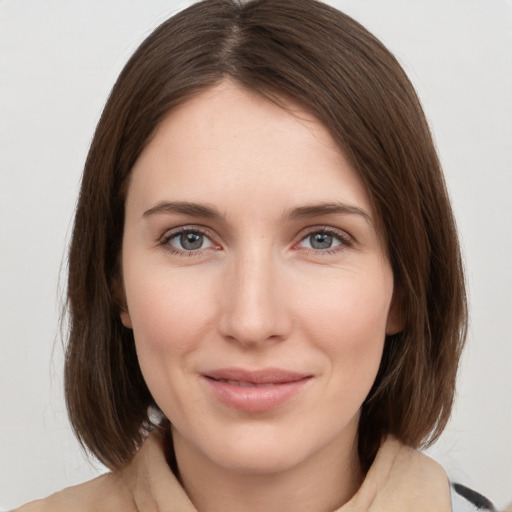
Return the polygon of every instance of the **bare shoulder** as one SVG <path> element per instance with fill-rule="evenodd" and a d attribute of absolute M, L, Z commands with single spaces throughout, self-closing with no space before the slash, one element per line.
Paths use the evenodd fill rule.
<path fill-rule="evenodd" d="M 43 499 L 30 502 L 12 512 L 67 512 L 71 511 L 78 512 L 118 512 L 122 510 L 126 512 L 137 511 L 132 496 L 121 479 L 116 474 L 108 473 L 87 482 L 67 488 Z"/>

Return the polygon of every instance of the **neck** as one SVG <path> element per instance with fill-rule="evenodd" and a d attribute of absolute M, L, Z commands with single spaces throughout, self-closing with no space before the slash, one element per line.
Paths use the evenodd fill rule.
<path fill-rule="evenodd" d="M 340 507 L 352 497 L 361 485 L 363 478 L 357 453 L 357 442 L 353 437 L 350 443 L 343 439 L 337 439 L 309 458 L 285 470 L 260 472 L 241 471 L 220 467 L 188 444 L 179 434 L 174 432 L 174 444 L 180 479 L 189 497 L 199 512 L 289 512 L 332 512 Z"/>

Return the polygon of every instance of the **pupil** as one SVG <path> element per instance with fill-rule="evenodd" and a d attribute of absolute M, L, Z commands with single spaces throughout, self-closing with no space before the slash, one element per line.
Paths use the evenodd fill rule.
<path fill-rule="evenodd" d="M 317 233 L 310 237 L 311 246 L 315 249 L 324 249 L 332 247 L 332 236 L 324 233 Z"/>
<path fill-rule="evenodd" d="M 202 245 L 203 241 L 203 235 L 195 233 L 185 233 L 180 236 L 180 242 L 183 248 L 189 250 L 199 249 Z"/>

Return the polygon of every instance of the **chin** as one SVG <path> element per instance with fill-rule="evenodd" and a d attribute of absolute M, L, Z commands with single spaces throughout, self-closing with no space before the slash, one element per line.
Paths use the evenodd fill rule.
<path fill-rule="evenodd" d="M 357 434 L 358 415 L 357 415 L 341 425 L 325 429 L 315 422 L 297 421 L 292 424 L 288 422 L 279 425 L 257 421 L 252 421 L 246 424 L 232 425 L 214 429 L 210 436 L 203 436 L 182 444 L 183 451 L 195 451 L 200 460 L 229 472 L 241 475 L 268 475 L 286 472 L 315 465 L 315 460 L 336 458 L 341 457 L 343 452 L 352 452 Z"/>
<path fill-rule="evenodd" d="M 306 454 L 302 454 L 296 447 L 277 447 L 273 445 L 262 446 L 258 443 L 254 443 L 251 447 L 246 442 L 243 447 L 236 444 L 228 450 L 222 450 L 222 453 L 213 462 L 231 472 L 243 475 L 268 475 L 287 471 L 299 465 L 303 459 L 307 458 Z"/>

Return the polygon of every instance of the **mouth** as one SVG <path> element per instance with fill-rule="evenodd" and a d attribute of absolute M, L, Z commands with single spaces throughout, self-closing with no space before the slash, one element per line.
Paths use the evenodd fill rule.
<path fill-rule="evenodd" d="M 301 392 L 302 390 L 313 377 L 312 375 L 274 368 L 253 371 L 237 368 L 226 368 L 207 372 L 202 376 L 214 398 L 222 404 L 231 408 L 248 412 L 263 412 L 279 407 Z"/>
<path fill-rule="evenodd" d="M 212 379 L 217 381 L 218 382 L 224 382 L 233 386 L 237 386 L 242 388 L 246 388 L 261 387 L 259 388 L 271 387 L 275 385 L 280 385 L 277 383 L 272 383 L 274 382 L 259 384 L 252 382 L 238 381 L 234 380 L 218 379 Z"/>

